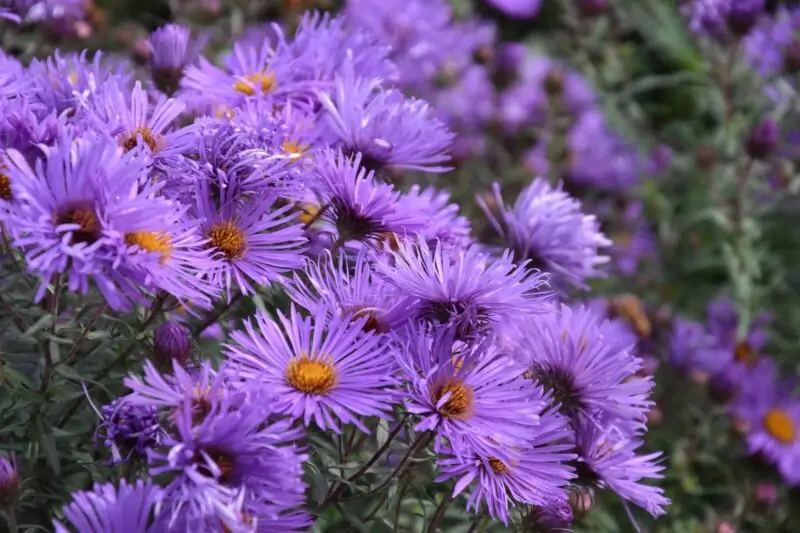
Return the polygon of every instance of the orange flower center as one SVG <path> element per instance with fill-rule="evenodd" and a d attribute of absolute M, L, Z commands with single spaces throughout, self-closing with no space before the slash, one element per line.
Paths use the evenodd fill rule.
<path fill-rule="evenodd" d="M 757 355 L 747 341 L 744 340 L 737 342 L 734 353 L 736 361 L 749 365 L 755 362 L 757 358 Z"/>
<path fill-rule="evenodd" d="M 91 244 L 99 238 L 101 227 L 98 217 L 90 207 L 80 206 L 69 209 L 57 216 L 56 224 L 78 224 L 80 228 L 72 232 L 72 238 L 74 241 Z"/>
<path fill-rule="evenodd" d="M 271 92 L 277 86 L 277 81 L 274 75 L 269 73 L 257 73 L 247 75 L 237 80 L 234 86 L 234 90 L 248 96 L 252 96 L 258 91 L 264 94 Z"/>
<path fill-rule="evenodd" d="M 246 250 L 247 246 L 246 238 L 243 232 L 231 220 L 213 225 L 207 235 L 211 242 L 210 244 L 218 250 L 229 260 L 234 260 L 242 256 Z"/>
<path fill-rule="evenodd" d="M 170 258 L 172 251 L 172 247 L 169 235 L 164 232 L 152 233 L 154 232 L 132 232 L 125 235 L 125 243 L 129 246 L 135 245 L 144 250 L 150 252 L 157 252 L 161 254 L 161 262 L 163 263 Z"/>
<path fill-rule="evenodd" d="M 790 444 L 794 442 L 796 437 L 796 430 L 795 423 L 786 411 L 779 408 L 773 408 L 768 411 L 763 420 L 764 429 L 774 438 L 782 444 Z"/>
<path fill-rule="evenodd" d="M 151 151 L 155 151 L 162 147 L 164 140 L 163 136 L 156 134 L 146 126 L 141 126 L 120 135 L 119 144 L 127 152 L 136 148 L 139 144 L 139 139 L 150 148 Z"/>
<path fill-rule="evenodd" d="M 436 390 L 433 396 L 433 400 L 437 405 L 444 396 L 449 394 L 449 396 L 443 405 L 439 406 L 439 412 L 446 417 L 461 420 L 467 419 L 471 417 L 474 406 L 473 389 L 458 379 L 454 379 L 447 382 Z"/>
<path fill-rule="evenodd" d="M 493 471 L 498 474 L 504 474 L 509 471 L 508 467 L 501 461 L 495 457 L 491 457 L 488 461 Z"/>
<path fill-rule="evenodd" d="M 287 141 L 282 144 L 282 149 L 293 158 L 298 158 L 302 156 L 309 145 L 299 143 L 294 141 Z"/>
<path fill-rule="evenodd" d="M 332 361 L 330 358 L 320 359 L 312 359 L 306 354 L 290 359 L 286 372 L 286 380 L 289 385 L 307 394 L 323 395 L 328 393 L 336 386 L 338 379 L 337 373 Z"/>

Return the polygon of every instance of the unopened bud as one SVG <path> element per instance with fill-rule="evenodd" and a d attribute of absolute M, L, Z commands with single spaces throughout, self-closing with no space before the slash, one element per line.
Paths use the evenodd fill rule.
<path fill-rule="evenodd" d="M 713 533 L 736 533 L 736 529 L 734 525 L 727 521 L 723 521 L 718 524 L 715 529 Z"/>
<path fill-rule="evenodd" d="M 581 15 L 588 18 L 603 14 L 608 10 L 609 6 L 608 0 L 579 0 L 578 5 Z"/>
<path fill-rule="evenodd" d="M 771 506 L 775 504 L 778 499 L 778 491 L 776 486 L 771 483 L 759 483 L 755 485 L 753 492 L 753 496 L 756 502 L 764 506 Z"/>
<path fill-rule="evenodd" d="M 727 21 L 728 27 L 734 35 L 741 36 L 745 36 L 751 31 L 758 21 L 763 11 L 763 1 L 744 1 L 740 0 L 736 2 L 732 2 L 727 17 Z"/>
<path fill-rule="evenodd" d="M 780 138 L 780 128 L 777 122 L 773 119 L 768 117 L 757 124 L 752 130 L 749 138 L 746 144 L 746 150 L 751 157 L 757 159 L 764 159 L 773 153 L 779 144 Z"/>
<path fill-rule="evenodd" d="M 176 322 L 169 321 L 160 326 L 156 331 L 154 337 L 153 349 L 156 359 L 159 363 L 171 366 L 172 360 L 176 361 L 180 364 L 184 364 L 190 357 L 192 347 L 190 330 L 185 326 Z"/>

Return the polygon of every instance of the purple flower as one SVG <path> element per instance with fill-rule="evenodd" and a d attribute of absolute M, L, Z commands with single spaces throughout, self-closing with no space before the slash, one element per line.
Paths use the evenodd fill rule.
<path fill-rule="evenodd" d="M 499 217 L 479 196 L 478 201 L 495 229 L 504 239 L 504 243 L 515 252 L 520 259 L 529 261 L 528 266 L 552 272 L 558 280 L 562 279 L 576 286 L 585 287 L 585 278 L 602 275 L 597 267 L 609 261 L 608 257 L 600 254 L 600 249 L 612 245 L 600 230 L 600 226 L 595 216 L 582 213 L 580 201 L 570 196 L 559 187 L 554 189 L 545 179 L 537 178 L 521 192 L 513 208 L 505 207 L 498 182 L 492 187 Z"/>
<path fill-rule="evenodd" d="M 63 136 L 54 147 L 48 149 L 44 159 L 36 162 L 35 171 L 18 152 L 11 150 L 6 153 L 6 160 L 10 165 L 4 172 L 10 181 L 14 202 L 8 205 L 8 212 L 3 214 L 4 223 L 13 236 L 14 244 L 24 252 L 29 272 L 40 277 L 42 282 L 36 295 L 37 301 L 42 300 L 54 276 L 65 273 L 68 289 L 82 293 L 88 292 L 90 279 L 94 281 L 113 309 L 125 309 L 131 299 L 139 299 L 139 289 L 135 280 L 116 270 L 114 248 L 119 236 L 114 230 L 115 217 L 123 213 L 130 217 L 137 212 L 152 213 L 154 187 L 146 182 L 146 162 L 134 152 L 121 155 L 115 142 L 105 138 L 90 137 L 75 139 Z"/>
<path fill-rule="evenodd" d="M 488 3 L 505 14 L 511 17 L 523 19 L 531 18 L 537 15 L 541 7 L 542 0 L 488 0 Z"/>
<path fill-rule="evenodd" d="M 431 246 L 435 247 L 437 241 L 446 246 L 461 248 L 466 248 L 474 242 L 471 236 L 471 225 L 469 219 L 459 214 L 459 205 L 450 202 L 451 197 L 448 191 L 430 187 L 422 188 L 415 183 L 401 199 L 399 203 L 402 209 L 416 213 L 426 222 L 426 227 L 420 231 L 419 235 L 427 240 Z"/>
<path fill-rule="evenodd" d="M 726 34 L 727 26 L 727 16 L 733 2 L 738 0 L 692 0 L 691 4 L 687 5 L 684 9 L 689 17 L 689 27 L 691 31 L 699 35 L 721 38 Z"/>
<path fill-rule="evenodd" d="M 32 84 L 30 78 L 26 75 L 25 70 L 21 63 L 16 59 L 7 55 L 0 51 L 0 96 L 3 100 L 15 98 L 20 95 L 26 94 Z"/>
<path fill-rule="evenodd" d="M 465 249 L 447 248 L 438 243 L 432 250 L 425 240 L 410 240 L 398 243 L 398 252 L 392 252 L 392 261 L 378 263 L 378 270 L 402 297 L 406 298 L 410 307 L 409 320 L 424 323 L 433 327 L 452 329 L 459 338 L 478 335 L 514 322 L 522 314 L 543 312 L 543 301 L 551 295 L 541 289 L 546 285 L 548 276 L 514 265 L 508 252 L 494 259 L 475 246 Z"/>
<path fill-rule="evenodd" d="M 775 364 L 760 364 L 748 373 L 748 382 L 742 386 L 739 397 L 732 407 L 733 414 L 740 421 L 745 423 L 747 428 L 746 438 L 748 449 L 752 454 L 759 453 L 776 465 L 783 478 L 791 485 L 800 484 L 800 420 L 800 400 L 793 394 L 796 382 L 781 380 Z"/>
<path fill-rule="evenodd" d="M 302 464 L 307 458 L 293 443 L 303 437 L 302 430 L 293 427 L 290 421 L 273 418 L 272 398 L 262 386 L 240 389 L 241 397 L 223 393 L 210 396 L 207 413 L 201 420 L 192 411 L 194 400 L 188 396 L 183 399 L 183 405 L 174 418 L 175 432 L 167 436 L 164 450 L 150 453 L 150 474 L 156 476 L 172 476 L 164 491 L 164 513 L 173 531 L 197 531 L 199 524 L 216 523 L 238 531 L 251 519 L 247 509 L 256 502 L 259 507 L 267 505 L 276 511 L 298 507 L 304 503 L 305 485 L 302 480 Z"/>
<path fill-rule="evenodd" d="M 21 491 L 20 480 L 15 456 L 11 455 L 10 457 L 0 456 L 0 508 L 14 507 L 18 501 Z"/>
<path fill-rule="evenodd" d="M 132 459 L 141 460 L 145 459 L 148 450 L 158 445 L 162 438 L 163 432 L 158 420 L 156 407 L 127 402 L 125 398 L 117 398 L 111 403 L 102 407 L 100 411 L 101 417 L 101 423 L 98 427 L 95 436 L 95 441 L 102 441 L 103 445 L 112 452 L 112 463 L 125 463 Z"/>
<path fill-rule="evenodd" d="M 154 83 L 158 89 L 169 96 L 174 95 L 179 89 L 186 67 L 195 62 L 205 42 L 203 39 L 196 40 L 192 38 L 189 29 L 176 24 L 167 24 L 154 31 L 150 36 L 147 42 L 149 52 L 149 66 Z"/>
<path fill-rule="evenodd" d="M 163 324 L 155 331 L 153 343 L 154 358 L 162 364 L 171 364 L 173 360 L 180 364 L 184 364 L 189 360 L 192 350 L 192 346 L 191 331 L 185 326 L 177 322 L 169 321 Z"/>
<path fill-rule="evenodd" d="M 771 155 L 779 145 L 781 133 L 779 124 L 772 117 L 767 117 L 755 125 L 751 131 L 745 146 L 748 154 L 753 158 L 760 159 L 764 159 Z"/>
<path fill-rule="evenodd" d="M 288 317 L 279 312 L 276 322 L 262 313 L 256 313 L 255 320 L 245 322 L 243 331 L 233 332 L 231 337 L 238 345 L 226 345 L 226 354 L 236 375 L 247 380 L 253 380 L 270 388 L 280 411 L 296 419 L 302 419 L 305 426 L 313 423 L 323 430 L 330 429 L 338 433 L 342 431 L 338 422 L 351 423 L 366 433 L 368 428 L 357 418 L 363 416 L 387 417 L 396 398 L 392 389 L 396 381 L 391 357 L 380 338 L 365 330 L 367 316 L 341 318 L 320 305 L 310 317 L 303 319 L 293 306 Z"/>
<path fill-rule="evenodd" d="M 234 283 L 243 294 L 253 293 L 255 289 L 253 283 L 261 286 L 280 279 L 282 273 L 303 267 L 303 248 L 306 242 L 302 225 L 290 211 L 293 206 L 287 205 L 274 209 L 278 197 L 268 193 L 252 196 L 243 201 L 235 196 L 236 186 L 219 189 L 219 208 L 208 180 L 200 180 L 194 214 L 199 219 L 203 220 L 201 227 L 203 234 L 209 241 L 208 246 L 213 250 L 215 262 L 208 268 L 206 275 L 213 286 L 226 290 L 229 300 Z"/>
<path fill-rule="evenodd" d="M 457 456 L 468 456 L 476 452 L 492 451 L 499 446 L 506 450 L 523 445 L 536 435 L 541 414 L 547 403 L 540 387 L 523 378 L 525 367 L 500 354 L 492 345 L 492 339 L 486 339 L 478 343 L 454 345 L 452 332 L 442 331 L 432 336 L 417 328 L 409 328 L 404 335 L 398 337 L 396 355 L 406 383 L 406 410 L 420 418 L 414 430 L 435 432 L 439 448 L 447 442 Z"/>
<path fill-rule="evenodd" d="M 718 345 L 717 340 L 705 328 L 702 324 L 680 317 L 674 321 L 669 343 L 670 352 L 669 356 L 671 362 L 685 372 L 699 372 L 713 376 L 726 369 L 733 362 L 733 354 Z"/>
<path fill-rule="evenodd" d="M 568 530 L 574 519 L 573 510 L 568 501 L 555 499 L 543 505 L 533 506 L 529 519 L 541 533 L 561 533 Z"/>
<path fill-rule="evenodd" d="M 359 152 L 352 158 L 348 158 L 339 151 L 328 150 L 316 157 L 317 166 L 314 172 L 316 187 L 326 208 L 321 216 L 336 226 L 340 241 L 345 242 L 351 240 L 373 240 L 384 234 L 397 234 L 402 235 L 424 228 L 425 218 L 423 213 L 413 211 L 400 204 L 400 193 L 390 184 L 375 182 L 373 171 L 368 171 L 362 164 L 362 156 Z"/>
<path fill-rule="evenodd" d="M 745 54 L 748 61 L 763 77 L 768 78 L 784 72 L 795 73 L 800 67 L 800 42 L 797 38 L 797 33 L 800 28 L 800 8 L 788 9 L 781 6 L 773 17 L 764 17 L 761 22 L 747 37 L 744 43 Z"/>
<path fill-rule="evenodd" d="M 361 164 L 370 170 L 379 170 L 391 167 L 418 170 L 429 172 L 444 172 L 450 168 L 440 165 L 450 159 L 446 152 L 453 139 L 453 134 L 434 116 L 434 112 L 425 101 L 407 98 L 397 89 L 382 89 L 380 79 L 358 78 L 352 64 L 348 62 L 342 70 L 330 94 L 320 92 L 318 96 L 326 113 L 325 117 L 330 144 L 349 154 L 362 153 Z"/>
<path fill-rule="evenodd" d="M 162 490 L 150 481 L 138 480 L 133 486 L 122 480 L 118 489 L 112 484 L 96 484 L 92 492 L 78 492 L 73 494 L 73 501 L 63 509 L 67 525 L 59 521 L 54 522 L 56 533 L 71 533 L 73 529 L 77 532 L 155 533 L 163 530 L 157 520 L 151 525 L 151 516 L 157 509 L 163 495 Z"/>
<path fill-rule="evenodd" d="M 567 502 L 567 484 L 575 476 L 572 468 L 566 464 L 576 456 L 570 452 L 572 446 L 568 441 L 571 434 L 565 420 L 556 414 L 544 414 L 533 432 L 534 436 L 521 448 L 508 448 L 498 445 L 494 451 L 495 455 L 487 456 L 484 451 L 467 455 L 447 454 L 437 459 L 437 467 L 442 473 L 435 481 L 440 482 L 453 478 L 457 479 L 454 490 L 454 498 L 474 482 L 474 486 L 467 503 L 467 509 L 478 513 L 484 503 L 492 517 L 501 520 L 507 525 L 509 516 L 508 507 L 517 504 L 550 505 L 555 500 Z"/>
<path fill-rule="evenodd" d="M 614 335 L 617 330 L 600 315 L 582 306 L 573 308 L 562 305 L 552 313 L 535 317 L 521 333 L 516 357 L 528 370 L 527 376 L 537 381 L 552 393 L 555 404 L 576 423 L 586 420 L 632 428 L 643 428 L 646 414 L 653 404 L 648 398 L 654 384 L 651 378 L 634 377 L 642 366 L 642 360 L 632 354 L 633 346 L 624 346 Z"/>
<path fill-rule="evenodd" d="M 646 479 L 661 479 L 664 468 L 657 461 L 661 456 L 661 451 L 643 455 L 637 455 L 636 451 L 643 444 L 638 437 L 629 437 L 614 429 L 604 431 L 594 424 L 590 423 L 581 426 L 576 433 L 576 448 L 579 456 L 577 467 L 579 483 L 593 485 L 599 488 L 611 490 L 620 497 L 642 507 L 655 517 L 665 514 L 664 508 L 670 504 L 670 500 L 664 497 L 662 489 L 641 482 Z"/>
<path fill-rule="evenodd" d="M 52 146 L 61 137 L 65 136 L 68 128 L 66 116 L 57 116 L 54 111 L 46 114 L 42 103 L 30 102 L 26 99 L 16 98 L 0 102 L 0 146 L 3 150 L 14 149 L 20 152 L 31 165 L 43 155 L 42 146 Z"/>
<path fill-rule="evenodd" d="M 396 294 L 391 285 L 376 273 L 370 250 L 362 248 L 354 258 L 349 258 L 344 250 L 340 250 L 335 260 L 331 253 L 323 253 L 317 262 L 309 262 L 302 273 L 296 273 L 293 281 L 287 287 L 287 291 L 294 302 L 311 312 L 321 307 L 334 311 L 340 316 L 367 317 L 363 329 L 381 334 L 390 331 L 406 318 L 405 300 Z"/>

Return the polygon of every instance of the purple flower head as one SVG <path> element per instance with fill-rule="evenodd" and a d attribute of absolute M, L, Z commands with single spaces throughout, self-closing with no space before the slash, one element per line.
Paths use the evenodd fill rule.
<path fill-rule="evenodd" d="M 203 39 L 193 39 L 188 28 L 175 24 L 168 24 L 160 27 L 151 34 L 147 43 L 149 54 L 149 66 L 153 81 L 158 89 L 169 96 L 174 95 L 178 90 L 186 68 L 188 66 L 196 61 L 205 42 Z"/>
<path fill-rule="evenodd" d="M 506 15 L 514 18 L 525 19 L 532 18 L 538 14 L 543 0 L 488 0 L 488 3 Z"/>
<path fill-rule="evenodd" d="M 535 531 L 543 533 L 562 533 L 569 530 L 574 518 L 573 510 L 568 501 L 555 499 L 543 505 L 537 505 L 532 508 L 528 520 L 535 525 Z"/>
<path fill-rule="evenodd" d="M 789 9 L 781 6 L 773 17 L 764 17 L 754 30 L 749 34 L 744 42 L 745 55 L 750 64 L 764 77 L 771 77 L 784 72 L 791 74 L 800 69 L 800 40 L 796 37 L 800 28 L 800 9 L 795 8 Z"/>
<path fill-rule="evenodd" d="M 406 410 L 420 418 L 414 430 L 435 432 L 439 448 L 447 442 L 457 456 L 464 456 L 483 451 L 492 451 L 499 445 L 505 450 L 525 444 L 537 433 L 540 415 L 547 403 L 540 387 L 523 378 L 525 367 L 500 354 L 492 345 L 492 338 L 469 344 L 454 343 L 452 331 L 441 331 L 431 336 L 419 328 L 409 328 L 402 336 L 398 336 L 396 356 L 406 382 Z"/>
<path fill-rule="evenodd" d="M 393 167 L 433 172 L 444 172 L 450 168 L 441 165 L 450 159 L 446 152 L 453 139 L 453 135 L 442 122 L 435 118 L 434 112 L 426 101 L 407 98 L 399 90 L 382 88 L 380 79 L 358 78 L 353 65 L 349 61 L 336 78 L 335 86 L 329 94 L 320 92 L 318 96 L 326 113 L 325 117 L 330 144 L 349 154 L 362 153 L 361 164 L 370 170 L 380 170 Z"/>
<path fill-rule="evenodd" d="M 773 118 L 767 117 L 754 126 L 746 143 L 747 154 L 756 159 L 765 159 L 775 151 L 779 144 L 781 135 L 780 126 Z"/>
<path fill-rule="evenodd" d="M 124 151 L 141 150 L 155 158 L 156 162 L 163 163 L 174 159 L 187 151 L 194 144 L 195 132 L 192 127 L 173 129 L 171 126 L 184 110 L 185 105 L 182 101 L 170 98 L 160 101 L 151 111 L 148 94 L 137 80 L 131 95 L 114 83 L 106 83 L 93 99 L 85 103 L 91 121 L 102 131 L 115 136 Z"/>
<path fill-rule="evenodd" d="M 733 361 L 733 353 L 719 346 L 715 337 L 709 333 L 703 325 L 693 321 L 679 317 L 674 320 L 669 346 L 671 362 L 686 373 L 699 372 L 713 376 L 726 369 Z"/>
<path fill-rule="evenodd" d="M 494 199 L 498 207 L 497 217 L 479 196 L 478 201 L 495 229 L 504 239 L 504 243 L 515 252 L 520 259 L 529 261 L 528 266 L 551 272 L 557 280 L 563 280 L 579 287 L 585 287 L 585 278 L 602 275 L 597 266 L 608 262 L 608 257 L 601 254 L 600 249 L 612 244 L 600 230 L 600 225 L 595 216 L 583 214 L 579 200 L 573 198 L 559 187 L 554 189 L 544 178 L 537 178 L 521 192 L 513 208 L 505 207 L 498 182 L 493 185 Z"/>
<path fill-rule="evenodd" d="M 157 409 L 153 406 L 143 405 L 127 402 L 125 398 L 117 398 L 111 403 L 102 407 L 100 411 L 101 417 L 101 422 L 95 434 L 95 440 L 100 442 L 112 452 L 112 463 L 123 463 L 133 460 L 144 460 L 148 450 L 158 445 L 162 439 L 163 432 L 158 419 Z"/>
<path fill-rule="evenodd" d="M 153 202 L 154 186 L 147 182 L 146 161 L 134 152 L 121 154 L 115 141 L 107 138 L 89 136 L 75 139 L 65 135 L 32 168 L 19 152 L 11 150 L 6 153 L 7 168 L 3 172 L 9 179 L 14 200 L 3 215 L 5 224 L 13 236 L 13 243 L 24 252 L 29 271 L 43 280 L 36 295 L 37 301 L 44 297 L 49 282 L 57 275 L 64 273 L 69 290 L 85 293 L 92 279 L 113 309 L 125 309 L 131 299 L 138 299 L 140 289 L 135 279 L 129 278 L 117 268 L 115 248 L 120 235 L 115 230 L 116 219 L 154 212 Z M 155 212 L 164 205 L 155 203 Z"/>
<path fill-rule="evenodd" d="M 575 455 L 570 452 L 572 446 L 569 442 L 571 433 L 565 420 L 557 414 L 545 413 L 534 430 L 534 436 L 521 447 L 507 448 L 503 446 L 495 446 L 494 455 L 487 456 L 485 451 L 462 455 L 445 452 L 437 461 L 437 468 L 442 474 L 434 480 L 438 482 L 453 478 L 457 479 L 454 490 L 454 498 L 471 484 L 475 484 L 467 503 L 467 510 L 479 512 L 484 502 L 491 516 L 508 524 L 510 504 L 551 505 L 555 500 L 567 502 L 567 486 L 575 471 L 566 463 L 575 459 Z"/>
<path fill-rule="evenodd" d="M 579 483 L 593 485 L 601 489 L 611 490 L 620 497 L 643 508 L 656 517 L 665 514 L 664 508 L 670 504 L 670 500 L 664 497 L 662 489 L 641 482 L 646 479 L 661 479 L 664 468 L 658 462 L 662 452 L 656 452 L 638 456 L 636 452 L 643 442 L 637 437 L 630 437 L 614 429 L 604 431 L 596 425 L 590 423 L 581 426 L 576 433 L 576 448 L 579 456 L 577 467 Z"/>
<path fill-rule="evenodd" d="M 127 87 L 131 79 L 131 68 L 125 63 L 102 62 L 102 56 L 100 52 L 95 53 L 91 61 L 87 60 L 87 51 L 77 54 L 70 54 L 63 56 L 57 51 L 45 61 L 33 59 L 27 71 L 35 86 L 34 101 L 42 103 L 46 108 L 59 114 L 68 110 L 77 110 L 79 101 L 78 97 L 87 98 L 111 82 L 122 88 Z"/>
<path fill-rule="evenodd" d="M 398 250 L 392 253 L 392 262 L 378 263 L 378 270 L 395 288 L 398 294 L 406 298 L 410 307 L 409 320 L 427 324 L 432 327 L 452 329 L 459 338 L 479 335 L 513 322 L 522 314 L 543 312 L 543 301 L 551 295 L 543 290 L 549 276 L 514 265 L 508 252 L 496 258 L 482 252 L 477 246 L 461 249 L 444 247 L 439 242 L 432 250 L 426 241 L 417 239 L 398 242 Z"/>
<path fill-rule="evenodd" d="M 73 493 L 73 502 L 63 508 L 66 524 L 56 520 L 54 524 L 56 533 L 85 533 L 89 532 L 120 533 L 155 533 L 162 531 L 158 519 L 151 525 L 152 516 L 156 513 L 163 494 L 161 489 L 150 481 L 138 480 L 133 486 L 122 480 L 118 488 L 111 484 L 95 484 L 93 491 Z"/>
<path fill-rule="evenodd" d="M 727 28 L 727 16 L 733 2 L 738 0 L 692 0 L 692 2 L 684 8 L 689 19 L 689 29 L 696 34 L 710 37 L 721 38 L 725 36 Z"/>
<path fill-rule="evenodd" d="M 741 422 L 745 423 L 747 430 L 746 442 L 751 454 L 759 453 L 769 461 L 775 464 L 784 479 L 791 485 L 800 485 L 800 470 L 798 466 L 800 459 L 800 401 L 794 393 L 796 382 L 781 379 L 775 364 L 765 364 L 769 360 L 765 360 L 749 371 L 747 382 L 743 384 L 738 398 L 732 407 L 733 415 Z"/>
<path fill-rule="evenodd" d="M 317 262 L 309 261 L 302 274 L 296 273 L 293 281 L 287 287 L 287 291 L 294 302 L 311 312 L 321 307 L 329 309 L 343 317 L 347 316 L 359 318 L 366 317 L 363 329 L 380 334 L 386 333 L 393 329 L 406 318 L 405 300 L 397 294 L 385 279 L 377 275 L 370 251 L 366 248 L 359 251 L 354 258 L 349 257 L 344 250 L 340 250 L 335 260 L 331 253 L 323 253 Z"/>
<path fill-rule="evenodd" d="M 384 234 L 397 234 L 401 236 L 422 229 L 426 221 L 425 213 L 409 209 L 400 202 L 400 193 L 390 184 L 376 182 L 373 171 L 368 171 L 363 165 L 363 156 L 359 152 L 352 158 L 347 157 L 340 151 L 327 150 L 316 157 L 317 166 L 314 172 L 316 188 L 327 208 L 321 216 L 336 226 L 341 242 L 356 240 L 360 241 L 373 240 Z"/>
<path fill-rule="evenodd" d="M 397 76 L 397 69 L 388 57 L 390 50 L 389 43 L 380 41 L 375 35 L 360 28 L 346 27 L 344 17 L 333 17 L 328 13 L 321 13 L 317 11 L 305 12 L 300 21 L 294 37 L 289 45 L 289 51 L 299 60 L 296 68 L 303 71 L 303 77 L 312 80 L 317 80 L 330 84 L 337 73 L 344 69 L 346 61 L 351 61 L 356 72 L 367 78 L 377 78 L 391 80 Z"/>
<path fill-rule="evenodd" d="M 253 293 L 255 289 L 253 284 L 262 285 L 281 279 L 281 273 L 301 268 L 304 262 L 303 249 L 306 242 L 302 225 L 290 211 L 293 206 L 287 205 L 274 209 L 277 199 L 275 195 L 268 193 L 250 196 L 243 200 L 234 196 L 237 190 L 235 186 L 219 189 L 219 205 L 212 192 L 211 184 L 205 180 L 200 180 L 197 194 L 197 202 L 194 213 L 197 218 L 203 220 L 201 227 L 203 234 L 209 241 L 208 245 L 213 251 L 215 261 L 206 274 L 212 285 L 225 290 L 229 299 L 234 284 L 245 294 Z"/>
<path fill-rule="evenodd" d="M 597 423 L 613 423 L 623 427 L 644 428 L 645 416 L 653 404 L 648 398 L 654 384 L 651 378 L 634 377 L 642 366 L 642 360 L 632 354 L 633 346 L 624 346 L 614 335 L 618 330 L 600 315 L 583 306 L 573 308 L 562 305 L 552 313 L 536 317 L 521 334 L 516 354 L 518 359 L 528 370 L 527 376 L 537 381 L 552 393 L 555 404 L 576 423 L 587 420 Z"/>
<path fill-rule="evenodd" d="M 302 480 L 302 465 L 308 457 L 293 443 L 303 437 L 303 432 L 288 421 L 276 418 L 271 407 L 273 398 L 263 387 L 254 385 L 240 390 L 241 398 L 224 394 L 211 397 L 206 415 L 200 420 L 193 414 L 191 398 L 184 398 L 182 407 L 175 418 L 175 432 L 167 437 L 163 452 L 150 452 L 150 473 L 155 476 L 166 475 L 172 478 L 165 487 L 164 512 L 174 530 L 195 531 L 186 528 L 216 520 L 237 531 L 254 519 L 247 511 L 252 502 L 267 504 L 277 510 L 295 508 L 303 504 L 306 485 Z"/>
<path fill-rule="evenodd" d="M 155 331 L 153 343 L 153 351 L 155 359 L 162 364 L 171 364 L 173 360 L 181 364 L 185 364 L 191 356 L 192 346 L 191 332 L 185 325 L 172 321 L 168 321 L 163 324 Z"/>
<path fill-rule="evenodd" d="M 400 201 L 400 205 L 403 210 L 418 213 L 426 222 L 426 227 L 420 231 L 419 235 L 427 240 L 433 248 L 438 241 L 445 246 L 450 246 L 460 248 L 466 248 L 474 242 L 471 236 L 471 225 L 469 219 L 459 214 L 459 206 L 450 202 L 451 198 L 449 192 L 431 187 L 422 188 L 415 183 Z"/>
<path fill-rule="evenodd" d="M 31 80 L 26 74 L 24 67 L 16 58 L 10 57 L 0 50 L 0 101 L 4 101 L 8 99 L 16 99 L 17 96 L 25 94 L 30 90 Z"/>
<path fill-rule="evenodd" d="M 15 457 L 12 454 L 10 457 L 0 456 L 0 508 L 14 507 L 18 501 L 21 491 L 21 487 L 19 474 Z"/>
<path fill-rule="evenodd" d="M 767 312 L 762 312 L 755 316 L 745 337 L 741 340 L 738 335 L 739 316 L 733 301 L 728 297 L 721 295 L 712 300 L 707 306 L 708 329 L 720 347 L 727 350 L 733 355 L 738 363 L 752 364 L 757 358 L 760 352 L 766 347 L 768 340 L 768 333 L 766 327 L 772 320 L 772 315 Z"/>
<path fill-rule="evenodd" d="M 226 353 L 233 371 L 241 378 L 255 381 L 268 387 L 274 392 L 277 409 L 295 419 L 301 419 L 306 426 L 313 423 L 321 429 L 341 432 L 340 423 L 352 424 L 365 432 L 369 431 L 357 417 L 362 416 L 388 417 L 395 399 L 393 388 L 395 384 L 392 359 L 380 337 L 364 331 L 368 316 L 354 316 L 341 318 L 321 304 L 309 318 L 303 318 L 293 306 L 288 317 L 280 313 L 276 322 L 260 312 L 256 314 L 255 321 L 246 321 L 243 331 L 234 332 L 231 337 L 238 345 L 226 345 Z"/>
<path fill-rule="evenodd" d="M 45 113 L 43 104 L 28 101 L 27 99 L 17 98 L 0 102 L 0 150 L 14 149 L 20 152 L 31 165 L 43 155 L 42 146 L 50 147 L 61 137 L 65 135 L 69 129 L 65 115 L 57 116 L 55 112 Z"/>
<path fill-rule="evenodd" d="M 745 36 L 757 25 L 765 7 L 765 0 L 738 0 L 731 3 L 727 13 L 727 24 L 730 31 L 737 36 Z"/>

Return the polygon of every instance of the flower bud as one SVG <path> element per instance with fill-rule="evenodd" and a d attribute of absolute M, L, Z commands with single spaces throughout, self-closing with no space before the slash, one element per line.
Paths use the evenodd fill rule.
<path fill-rule="evenodd" d="M 736 533 L 736 529 L 734 525 L 726 521 L 722 521 L 715 527 L 714 533 Z"/>
<path fill-rule="evenodd" d="M 578 4 L 578 8 L 581 14 L 585 17 L 592 17 L 600 15 L 604 13 L 608 10 L 609 6 L 608 0 L 579 0 Z"/>
<path fill-rule="evenodd" d="M 15 506 L 20 496 L 20 481 L 14 457 L 8 458 L 0 456 L 0 508 L 7 508 Z"/>
<path fill-rule="evenodd" d="M 783 63 L 784 71 L 789 74 L 797 73 L 800 69 L 800 39 L 797 38 L 787 45 L 783 52 Z"/>
<path fill-rule="evenodd" d="M 549 504 L 542 506 L 533 506 L 530 514 L 528 518 L 535 532 L 548 533 L 560 531 L 567 531 L 573 520 L 573 511 L 568 502 L 561 500 L 557 500 Z"/>
<path fill-rule="evenodd" d="M 764 159 L 773 153 L 777 147 L 780 140 L 780 128 L 776 121 L 769 117 L 764 119 L 753 128 L 746 144 L 746 149 L 749 155 L 756 159 Z"/>
<path fill-rule="evenodd" d="M 753 492 L 753 497 L 758 504 L 765 506 L 771 506 L 775 504 L 778 499 L 778 491 L 776 486 L 771 483 L 759 483 L 755 485 Z"/>
<path fill-rule="evenodd" d="M 190 358 L 192 345 L 190 330 L 185 326 L 176 322 L 168 321 L 159 327 L 155 333 L 153 347 L 154 354 L 158 362 L 164 364 L 169 364 L 174 360 L 182 365 Z"/>
<path fill-rule="evenodd" d="M 741 36 L 747 35 L 757 23 L 763 11 L 764 4 L 764 0 L 739 0 L 732 3 L 727 15 L 727 23 L 728 27 L 734 35 Z"/>

